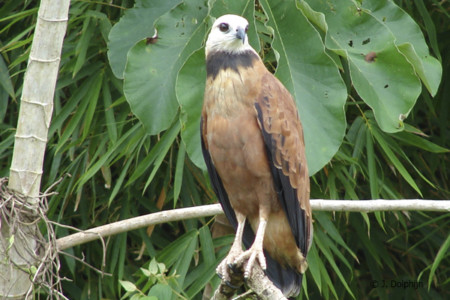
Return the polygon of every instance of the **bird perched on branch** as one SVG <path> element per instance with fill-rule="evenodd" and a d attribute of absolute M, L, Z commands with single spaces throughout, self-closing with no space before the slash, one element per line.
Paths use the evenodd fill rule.
<path fill-rule="evenodd" d="M 216 20 L 206 41 L 206 59 L 207 77 L 201 123 L 201 135 L 203 153 L 213 187 L 228 219 L 236 230 L 236 236 L 228 255 L 218 266 L 217 271 L 225 280 L 229 279 L 229 267 L 245 260 L 244 278 L 251 275 L 253 264 L 258 263 L 272 282 L 287 296 L 297 295 L 301 287 L 302 275 L 307 268 L 306 256 L 312 240 L 312 222 L 309 198 L 309 181 L 302 127 L 293 98 L 281 82 L 268 71 L 255 50 L 249 45 L 247 35 L 248 23 L 246 19 L 235 15 L 224 15 Z M 242 241 L 247 250 L 243 252 Z"/>

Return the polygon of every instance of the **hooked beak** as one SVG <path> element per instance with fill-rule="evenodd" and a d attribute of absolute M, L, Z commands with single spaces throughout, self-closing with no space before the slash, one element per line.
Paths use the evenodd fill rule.
<path fill-rule="evenodd" d="M 241 39 L 243 44 L 245 43 L 246 33 L 244 28 L 240 27 L 238 27 L 236 31 L 236 37 L 239 39 Z"/>

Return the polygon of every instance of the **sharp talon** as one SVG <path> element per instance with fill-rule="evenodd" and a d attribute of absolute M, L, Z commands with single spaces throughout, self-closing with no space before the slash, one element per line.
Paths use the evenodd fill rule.
<path fill-rule="evenodd" d="M 222 280 L 223 279 L 223 275 L 219 273 L 216 272 L 217 276 Z"/>
<path fill-rule="evenodd" d="M 239 287 L 232 284 L 231 283 L 230 281 L 225 281 L 225 284 L 229 287 L 235 290 L 239 288 Z"/>
<path fill-rule="evenodd" d="M 237 264 L 235 263 L 230 263 L 227 265 L 229 269 L 231 269 L 235 274 L 237 271 L 237 267 L 236 269 Z"/>

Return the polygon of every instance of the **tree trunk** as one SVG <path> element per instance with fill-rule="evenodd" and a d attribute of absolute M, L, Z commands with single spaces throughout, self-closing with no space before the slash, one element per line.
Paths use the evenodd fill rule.
<path fill-rule="evenodd" d="M 16 299 L 31 298 L 32 284 L 30 273 L 39 256 L 36 239 L 40 234 L 36 223 L 29 214 L 39 206 L 39 195 L 43 164 L 48 132 L 53 110 L 53 101 L 61 54 L 62 44 L 66 30 L 70 0 L 42 0 L 38 12 L 38 17 L 24 81 L 12 163 L 10 170 L 9 189 L 13 192 L 24 196 L 25 202 L 21 204 L 21 211 L 26 210 L 27 217 L 19 216 L 20 220 L 15 220 L 9 217 L 17 215 L 2 211 L 0 218 L 1 225 L 0 246 L 0 299 Z M 7 206 L 16 210 L 19 205 Z M 8 209 L 6 205 L 1 209 Z"/>

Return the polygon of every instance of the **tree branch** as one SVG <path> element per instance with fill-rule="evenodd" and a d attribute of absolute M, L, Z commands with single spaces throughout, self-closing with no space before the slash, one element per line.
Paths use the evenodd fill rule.
<path fill-rule="evenodd" d="M 219 204 L 207 205 L 185 208 L 163 211 L 142 216 L 132 218 L 101 226 L 77 233 L 61 238 L 56 241 L 58 249 L 62 250 L 105 237 L 153 225 L 175 221 L 212 216 L 223 213 Z M 450 212 L 450 200 L 423 200 L 417 199 L 395 200 L 335 200 L 311 199 L 311 208 L 316 211 L 339 211 L 362 212 L 387 211 L 431 211 Z"/>
<path fill-rule="evenodd" d="M 382 199 L 372 200 L 332 200 L 316 199 L 311 201 L 311 206 L 313 210 L 320 211 L 338 211 L 361 212 L 390 211 L 433 211 L 450 212 L 450 200 L 435 200 L 413 199 L 391 200 Z"/>
<path fill-rule="evenodd" d="M 252 294 L 256 295 L 258 299 L 271 300 L 285 300 L 287 299 L 283 294 L 272 282 L 266 275 L 259 265 L 260 264 L 254 264 L 252 269 L 251 276 L 245 281 L 247 285 L 251 290 Z M 243 269 L 247 261 L 241 261 L 240 265 L 237 265 L 233 268 L 229 268 L 230 282 L 226 283 L 223 279 L 216 290 L 211 300 L 226 300 L 232 298 L 236 292 L 244 283 Z M 242 299 L 246 299 L 243 296 Z"/>

